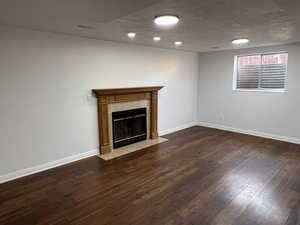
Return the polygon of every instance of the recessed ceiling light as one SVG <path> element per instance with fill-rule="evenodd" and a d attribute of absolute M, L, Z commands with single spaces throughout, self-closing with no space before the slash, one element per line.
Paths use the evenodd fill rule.
<path fill-rule="evenodd" d="M 177 46 L 179 46 L 183 44 L 181 41 L 177 41 L 173 43 Z"/>
<path fill-rule="evenodd" d="M 154 18 L 155 25 L 156 24 L 162 26 L 167 26 L 176 25 L 179 21 L 179 17 L 172 15 L 162 15 L 164 16 L 159 16 Z"/>
<path fill-rule="evenodd" d="M 128 37 L 132 39 L 136 37 L 136 33 L 132 32 L 129 32 L 127 35 Z"/>
<path fill-rule="evenodd" d="M 249 39 L 247 38 L 240 38 L 236 39 L 233 39 L 232 42 L 234 44 L 245 44 L 249 42 Z"/>
<path fill-rule="evenodd" d="M 161 40 L 161 38 L 159 37 L 153 37 L 153 40 L 157 42 Z"/>

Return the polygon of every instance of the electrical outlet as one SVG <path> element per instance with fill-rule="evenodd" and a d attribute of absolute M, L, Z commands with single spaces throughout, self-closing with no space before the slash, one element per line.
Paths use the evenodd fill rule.
<path fill-rule="evenodd" d="M 222 112 L 218 112 L 217 115 L 217 119 L 221 122 L 223 122 L 225 119 L 225 117 L 223 113 Z"/>
<path fill-rule="evenodd" d="M 223 113 L 220 113 L 220 120 L 223 122 L 225 119 L 225 117 Z"/>
<path fill-rule="evenodd" d="M 89 94 L 86 95 L 86 101 L 88 105 L 96 105 L 97 103 L 96 99 L 93 95 L 89 93 Z"/>

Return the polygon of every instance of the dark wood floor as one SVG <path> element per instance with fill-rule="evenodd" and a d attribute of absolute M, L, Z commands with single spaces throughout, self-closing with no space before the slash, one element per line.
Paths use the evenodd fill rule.
<path fill-rule="evenodd" d="M 181 225 L 185 224 L 194 225 L 296 225 L 298 208 L 300 203 L 300 146 L 282 142 L 201 127 L 194 127 L 166 136 L 170 141 L 104 164 L 99 158 L 94 157 L 4 184 L 0 185 L 0 225 L 65 225 L 69 224 L 76 225 Z"/>

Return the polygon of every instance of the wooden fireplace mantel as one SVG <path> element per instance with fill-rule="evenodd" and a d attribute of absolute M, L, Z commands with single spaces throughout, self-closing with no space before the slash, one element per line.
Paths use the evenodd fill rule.
<path fill-rule="evenodd" d="M 109 124 L 108 105 L 114 103 L 126 102 L 142 100 L 150 100 L 150 139 L 158 138 L 157 123 L 157 101 L 158 91 L 164 86 L 153 86 L 151 87 L 141 87 L 127 88 L 105 89 L 94 89 L 93 92 L 97 98 L 98 102 L 98 116 L 99 132 L 100 154 L 104 154 L 108 153 L 112 151 L 112 147 L 110 142 L 109 131 Z"/>

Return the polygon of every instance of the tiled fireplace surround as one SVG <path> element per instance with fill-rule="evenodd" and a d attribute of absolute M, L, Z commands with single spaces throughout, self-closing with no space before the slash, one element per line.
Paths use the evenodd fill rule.
<path fill-rule="evenodd" d="M 157 111 L 158 91 L 163 87 L 159 86 L 153 87 L 122 88 L 118 89 L 95 89 L 93 91 L 97 98 L 98 102 L 99 137 L 100 149 L 100 157 L 106 160 L 112 159 L 128 153 L 142 149 L 149 146 L 163 142 L 168 140 L 158 137 L 157 126 Z M 113 112 L 128 110 L 137 108 L 146 108 L 147 114 L 147 140 L 116 149 L 115 151 L 113 148 L 112 116 Z"/>
<path fill-rule="evenodd" d="M 110 139 L 109 142 L 112 147 L 112 151 L 113 149 L 113 144 L 112 146 L 113 140 L 112 121 L 112 113 L 115 112 L 128 110 L 140 108 L 146 108 L 146 112 L 147 130 L 147 139 L 151 138 L 150 137 L 150 100 L 140 100 L 136 101 L 124 102 L 117 103 L 113 103 L 108 105 L 108 113 L 109 131 L 109 135 Z"/>

